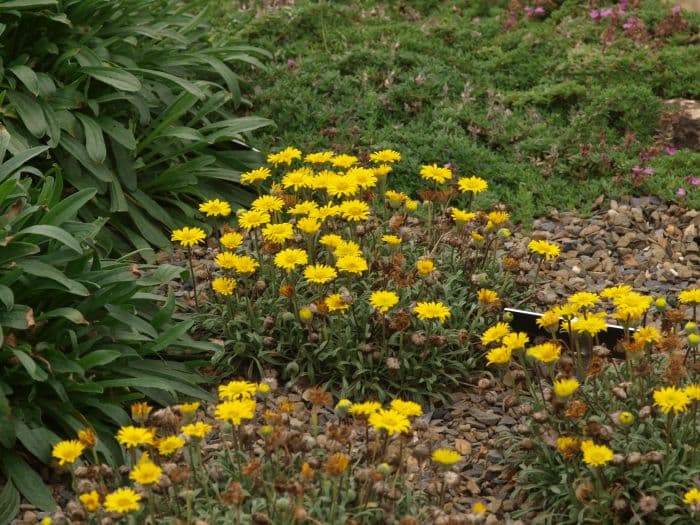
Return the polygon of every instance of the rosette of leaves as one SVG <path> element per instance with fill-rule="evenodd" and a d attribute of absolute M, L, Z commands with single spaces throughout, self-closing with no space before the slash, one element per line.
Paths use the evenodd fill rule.
<path fill-rule="evenodd" d="M 28 169 L 12 163 L 17 157 L 0 165 L 0 263 L 0 483 L 0 523 L 8 523 L 17 512 L 21 494 L 39 509 L 50 512 L 54 507 L 54 500 L 33 467 L 51 461 L 51 445 L 64 437 L 74 438 L 76 431 L 91 426 L 98 434 L 97 452 L 113 465 L 122 460 L 120 449 L 112 436 L 115 426 L 129 424 L 129 415 L 123 407 L 134 400 L 149 398 L 162 405 L 176 402 L 179 395 L 204 399 L 209 395 L 200 385 L 204 380 L 179 358 L 186 348 L 187 354 L 212 350 L 211 345 L 194 341 L 187 335 L 193 321 L 175 319 L 175 295 L 155 292 L 181 274 L 182 268 L 166 265 L 157 267 L 137 266 L 126 260 L 100 260 L 94 244 L 107 219 L 102 218 L 87 222 L 76 220 L 77 212 L 97 199 L 95 188 L 82 189 L 61 200 L 64 185 L 58 169 L 38 184 L 16 172 Z"/>
<path fill-rule="evenodd" d="M 62 168 L 67 185 L 76 190 L 92 188 L 97 194 L 78 211 L 81 218 L 89 222 L 100 216 L 110 216 L 109 226 L 97 236 L 104 250 L 123 253 L 137 247 L 146 258 L 154 256 L 150 248 L 169 244 L 163 230 L 175 228 L 196 212 L 194 204 L 213 195 L 237 203 L 246 203 L 249 194 L 237 183 L 240 171 L 257 162 L 257 154 L 242 146 L 248 133 L 272 122 L 255 116 L 237 117 L 236 112 L 250 104 L 243 96 L 238 74 L 231 68 L 261 68 L 265 51 L 229 40 L 213 46 L 209 41 L 209 12 L 182 1 L 124 0 L 26 0 L 0 3 L 0 122 L 9 132 L 8 152 L 44 172 L 55 162 Z M 39 157 L 35 148 L 49 146 Z"/>

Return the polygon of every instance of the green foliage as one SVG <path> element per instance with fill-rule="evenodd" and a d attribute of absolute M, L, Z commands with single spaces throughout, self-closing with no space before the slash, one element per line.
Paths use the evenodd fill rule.
<path fill-rule="evenodd" d="M 57 168 L 39 184 L 15 172 L 0 183 L 0 403 L 0 470 L 7 481 L 0 495 L 0 523 L 17 512 L 17 491 L 42 510 L 52 510 L 53 498 L 25 459 L 31 453 L 31 464 L 50 462 L 51 444 L 86 427 L 93 427 L 99 436 L 97 450 L 110 464 L 122 459 L 120 450 L 112 436 L 112 427 L 130 421 L 123 404 L 146 397 L 162 404 L 174 403 L 177 395 L 207 399 L 209 394 L 198 385 L 204 380 L 176 358 L 186 352 L 211 350 L 213 346 L 191 340 L 187 334 L 194 321 L 174 319 L 175 297 L 171 291 L 166 296 L 155 292 L 182 274 L 183 268 L 166 265 L 137 267 L 127 260 L 101 260 L 95 250 L 96 240 L 107 219 L 84 222 L 75 219 L 80 209 L 96 199 L 96 189 L 84 188 L 63 199 L 63 180 Z M 14 158 L 0 167 L 5 171 Z"/>
<path fill-rule="evenodd" d="M 545 17 L 529 21 L 522 11 L 516 12 L 517 25 L 505 30 L 509 2 L 364 2 L 297 2 L 291 7 L 243 11 L 229 9 L 227 30 L 235 30 L 252 43 L 275 51 L 275 62 L 262 78 L 271 88 L 262 90 L 253 100 L 259 114 L 274 118 L 279 126 L 255 136 L 258 145 L 293 145 L 308 150 L 402 146 L 407 163 L 391 175 L 393 184 L 406 191 L 417 190 L 418 162 L 437 160 L 454 164 L 462 175 L 481 175 L 490 181 L 496 199 L 512 206 L 515 219 L 527 223 L 530 213 L 543 214 L 551 207 L 584 209 L 600 194 L 644 193 L 652 188 L 664 199 L 674 199 L 678 174 L 656 168 L 666 160 L 662 153 L 649 163 L 656 171 L 651 187 L 633 187 L 629 168 L 640 163 L 639 152 L 658 141 L 663 100 L 676 97 L 698 98 L 700 70 L 693 41 L 700 15 L 683 11 L 689 29 L 663 37 L 650 36 L 647 42 L 637 42 L 624 35 L 621 18 L 613 41 L 605 46 L 601 36 L 609 21 L 597 23 L 590 18 L 588 5 L 577 1 L 547 3 Z M 651 0 L 629 15 L 643 18 L 650 32 L 669 15 L 671 6 Z M 689 193 L 689 206 L 700 206 L 700 193 Z M 696 172 L 700 162 L 697 152 L 688 152 Z M 521 197 L 528 194 L 527 212 L 523 210 Z"/>
<path fill-rule="evenodd" d="M 237 203 L 246 203 L 249 196 L 237 183 L 239 172 L 258 160 L 256 155 L 231 143 L 246 139 L 248 133 L 272 122 L 252 116 L 236 117 L 236 110 L 251 105 L 242 92 L 243 83 L 230 64 L 237 64 L 237 69 L 262 69 L 265 51 L 229 40 L 213 47 L 208 40 L 209 14 L 179 0 L 70 0 L 66 1 L 4 2 L 0 8 L 0 98 L 3 104 L 0 121 L 10 134 L 2 147 L 19 159 L 44 144 L 50 148 L 43 156 L 33 155 L 31 165 L 43 170 L 55 162 L 62 168 L 67 184 L 75 190 L 95 189 L 98 193 L 79 210 L 79 216 L 90 223 L 98 217 L 111 217 L 108 227 L 97 237 L 105 252 L 166 246 L 168 238 L 162 233 L 192 218 L 195 202 L 215 193 Z M 142 255 L 152 258 L 152 250 L 143 250 Z"/>

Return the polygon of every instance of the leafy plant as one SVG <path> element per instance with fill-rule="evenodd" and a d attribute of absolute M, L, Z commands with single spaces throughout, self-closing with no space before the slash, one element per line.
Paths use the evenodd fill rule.
<path fill-rule="evenodd" d="M 193 215 L 192 203 L 212 194 L 225 195 L 233 202 L 246 203 L 249 194 L 237 185 L 239 171 L 257 162 L 257 155 L 239 145 L 248 133 L 272 122 L 255 116 L 236 117 L 235 110 L 251 105 L 242 92 L 240 79 L 230 64 L 261 69 L 260 59 L 268 55 L 265 51 L 229 40 L 214 47 L 208 40 L 209 18 L 208 9 L 193 10 L 190 3 L 181 1 L 105 0 L 39 0 L 3 2 L 0 6 L 0 103 L 0 121 L 11 134 L 5 148 L 20 159 L 44 144 L 49 147 L 45 155 L 32 157 L 32 164 L 42 170 L 54 162 L 62 167 L 66 183 L 75 190 L 96 189 L 96 198 L 88 200 L 78 215 L 89 223 L 97 217 L 111 217 L 109 224 L 97 237 L 104 250 L 123 253 L 136 246 L 146 258 L 152 256 L 151 246 L 165 246 L 169 242 L 163 231 Z"/>
<path fill-rule="evenodd" d="M 96 200 L 96 189 L 84 188 L 61 200 L 64 188 L 60 171 L 57 167 L 38 184 L 18 173 L 34 169 L 16 166 L 18 155 L 0 166 L 0 297 L 0 469 L 6 480 L 0 496 L 0 522 L 5 523 L 16 514 L 20 493 L 41 510 L 53 509 L 53 497 L 32 467 L 39 462 L 49 463 L 52 443 L 83 428 L 92 427 L 98 435 L 97 451 L 111 464 L 121 460 L 121 451 L 112 436 L 112 429 L 130 419 L 122 407 L 125 402 L 146 397 L 164 405 L 174 402 L 178 395 L 206 399 L 209 394 L 199 386 L 205 380 L 179 359 L 183 352 L 213 350 L 210 344 L 194 341 L 186 334 L 194 322 L 174 318 L 176 302 L 172 291 L 162 295 L 157 290 L 182 274 L 183 268 L 166 265 L 157 267 L 137 266 L 126 259 L 102 261 L 95 251 L 96 240 L 106 221 L 105 217 L 87 223 L 75 219 L 78 211 Z"/>

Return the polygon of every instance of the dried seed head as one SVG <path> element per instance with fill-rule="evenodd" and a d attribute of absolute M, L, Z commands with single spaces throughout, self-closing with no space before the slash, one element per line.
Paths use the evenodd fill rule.
<path fill-rule="evenodd" d="M 633 466 L 639 464 L 642 458 L 642 454 L 636 451 L 632 451 L 634 452 L 629 453 L 626 459 L 626 463 L 629 465 Z"/>
<path fill-rule="evenodd" d="M 420 347 L 424 345 L 426 341 L 426 337 L 423 334 L 419 333 L 415 333 L 411 335 L 411 342 L 416 346 Z"/>
<path fill-rule="evenodd" d="M 547 413 L 543 411 L 539 411 L 534 413 L 532 417 L 535 421 L 539 423 L 543 423 L 547 421 L 548 417 Z"/>
<path fill-rule="evenodd" d="M 651 451 L 643 455 L 642 459 L 644 463 L 651 464 L 657 464 L 661 462 L 663 458 L 662 454 L 657 451 Z"/>
<path fill-rule="evenodd" d="M 454 487 L 455 486 L 459 483 L 460 477 L 456 472 L 450 471 L 445 471 L 444 476 L 444 478 L 446 486 L 450 487 Z"/>
<path fill-rule="evenodd" d="M 658 501 L 655 497 L 651 496 L 642 496 L 639 501 L 639 507 L 642 513 L 649 513 L 653 512 L 657 509 L 658 505 Z"/>
<path fill-rule="evenodd" d="M 624 511 L 628 506 L 628 501 L 623 498 L 619 497 L 614 500 L 613 505 L 614 510 L 618 512 Z"/>
<path fill-rule="evenodd" d="M 651 406 L 648 406 L 648 405 L 641 408 L 638 413 L 638 418 L 641 420 L 645 419 L 651 415 L 652 414 L 652 410 Z"/>
<path fill-rule="evenodd" d="M 623 400 L 627 399 L 627 395 L 626 391 L 622 388 L 618 387 L 616 387 L 612 389 L 613 394 L 619 399 Z"/>

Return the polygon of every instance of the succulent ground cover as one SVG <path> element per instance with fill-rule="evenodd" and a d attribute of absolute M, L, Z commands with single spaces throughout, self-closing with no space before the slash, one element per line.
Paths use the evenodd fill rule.
<path fill-rule="evenodd" d="M 686 149 L 671 150 L 673 112 L 663 101 L 676 98 L 698 98 L 700 72 L 694 55 L 699 15 L 661 2 L 496 1 L 458 2 L 301 2 L 250 2 L 247 9 L 222 7 L 223 34 L 234 32 L 273 52 L 275 59 L 253 100 L 259 114 L 274 118 L 278 126 L 255 136 L 264 147 L 293 143 L 304 149 L 359 149 L 377 146 L 401 148 L 408 162 L 395 175 L 401 190 L 410 191 L 421 185 L 416 175 L 419 162 L 446 161 L 460 167 L 465 175 L 479 175 L 492 182 L 492 198 L 510 204 L 517 222 L 546 213 L 551 206 L 588 212 L 597 195 L 657 194 L 669 200 L 682 188 L 691 205 L 698 207 L 698 194 L 686 178 L 697 175 L 699 153 Z"/>

